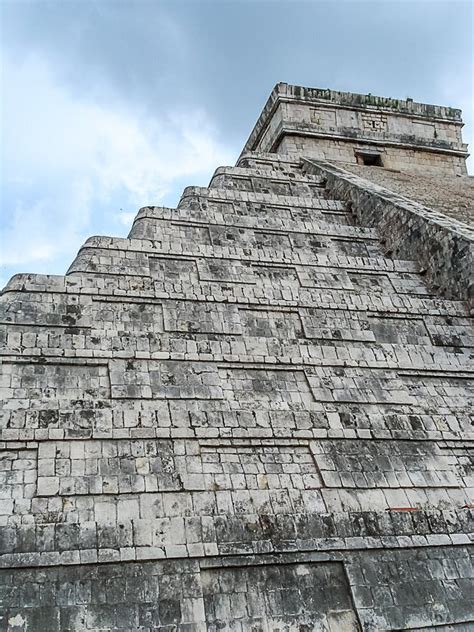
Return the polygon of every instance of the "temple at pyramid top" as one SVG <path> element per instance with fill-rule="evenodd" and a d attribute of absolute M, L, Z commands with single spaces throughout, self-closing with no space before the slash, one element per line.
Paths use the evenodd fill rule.
<path fill-rule="evenodd" d="M 244 147 L 244 151 L 272 152 L 369 165 L 378 165 L 387 168 L 433 175 L 466 175 L 467 145 L 462 142 L 461 130 L 463 126 L 461 110 L 448 107 L 418 103 L 409 98 L 403 100 L 315 88 L 309 88 L 279 83 L 274 88 Z"/>

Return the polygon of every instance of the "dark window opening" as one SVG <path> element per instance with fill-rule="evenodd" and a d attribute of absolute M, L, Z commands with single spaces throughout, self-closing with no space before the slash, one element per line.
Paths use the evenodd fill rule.
<path fill-rule="evenodd" d="M 376 166 L 383 167 L 383 164 L 381 154 L 377 152 L 361 151 L 356 152 L 357 163 L 366 166 Z"/>

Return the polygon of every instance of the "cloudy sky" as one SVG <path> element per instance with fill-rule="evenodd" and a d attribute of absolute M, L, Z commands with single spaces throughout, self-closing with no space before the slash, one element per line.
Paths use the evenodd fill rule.
<path fill-rule="evenodd" d="M 0 0 L 1 22 L 1 228 L 0 287 L 16 272 L 64 273 L 84 238 L 93 234 L 125 236 L 138 207 L 148 204 L 176 205 L 183 187 L 189 184 L 206 185 L 216 166 L 234 163 L 273 85 L 279 81 L 311 86 L 405 98 L 463 108 L 465 141 L 473 143 L 473 3 L 469 0 L 336 0 L 326 1 L 271 0 Z"/>

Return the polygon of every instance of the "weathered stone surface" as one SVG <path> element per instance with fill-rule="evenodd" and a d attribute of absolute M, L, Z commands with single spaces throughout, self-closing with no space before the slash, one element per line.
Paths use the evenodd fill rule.
<path fill-rule="evenodd" d="M 420 174 L 411 174 L 402 171 L 357 165 L 347 163 L 344 168 L 360 176 L 403 196 L 451 217 L 472 227 L 474 226 L 474 176 L 428 176 Z"/>
<path fill-rule="evenodd" d="M 414 256 L 419 265 L 420 272 L 426 276 L 426 281 L 431 288 L 448 297 L 469 301 L 472 309 L 474 305 L 474 288 L 472 272 L 474 268 L 474 232 L 471 227 L 409 200 L 381 187 L 330 164 L 320 165 L 312 161 L 306 161 L 307 168 L 320 174 L 325 172 L 327 185 L 332 194 L 346 200 L 354 211 L 360 223 L 372 227 L 377 227 L 385 250 L 390 257 L 401 257 Z"/>
<path fill-rule="evenodd" d="M 296 162 L 301 155 L 322 160 L 334 160 L 357 164 L 365 164 L 364 157 L 380 158 L 385 167 L 404 170 L 409 172 L 437 175 L 466 175 L 467 146 L 462 143 L 461 130 L 462 126 L 461 111 L 453 108 L 417 103 L 410 99 L 404 100 L 310 88 L 279 83 L 273 90 L 245 146 L 244 151 L 274 152 L 291 156 Z"/>
<path fill-rule="evenodd" d="M 467 303 L 472 274 L 469 229 L 416 203 L 376 187 L 370 180 L 315 157 L 353 161 L 369 144 L 400 168 L 410 159 L 416 172 L 464 173 L 465 148 L 460 138 L 460 112 L 446 108 L 280 85 L 276 88 L 236 167 L 218 167 L 208 188 L 187 187 L 176 209 L 148 206 L 139 211 L 128 238 L 90 237 L 81 249 L 65 276 L 15 275 L 4 289 L 0 302 L 2 356 L 0 438 L 0 629 L 9 631 L 154 630 L 202 631 L 319 630 L 326 632 L 400 630 L 468 631 L 473 627 L 471 550 L 473 466 L 472 435 L 474 333 Z M 438 137 L 425 136 L 433 127 Z"/>

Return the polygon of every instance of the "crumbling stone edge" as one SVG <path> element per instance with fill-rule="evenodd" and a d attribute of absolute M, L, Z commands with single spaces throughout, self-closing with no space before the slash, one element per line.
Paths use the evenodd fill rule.
<path fill-rule="evenodd" d="M 413 259 L 418 263 L 420 272 L 426 276 L 426 281 L 432 290 L 450 299 L 468 301 L 472 314 L 474 311 L 474 231 L 466 225 L 360 177 L 328 162 L 302 158 L 302 167 L 305 172 L 322 176 L 325 180 L 328 194 L 349 204 L 358 222 L 365 226 L 373 227 L 377 229 L 387 254 L 393 254 L 393 258 L 402 258 Z"/>

